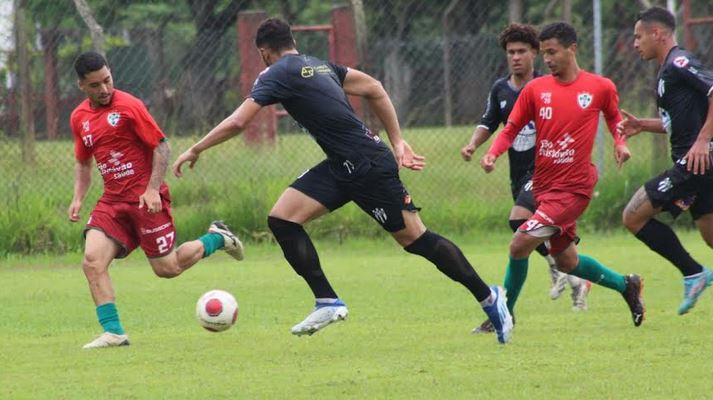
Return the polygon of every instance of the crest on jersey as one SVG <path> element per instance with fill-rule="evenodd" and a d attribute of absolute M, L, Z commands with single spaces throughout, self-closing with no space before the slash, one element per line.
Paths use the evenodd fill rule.
<path fill-rule="evenodd" d="M 116 127 L 118 124 L 120 120 L 120 114 L 117 112 L 110 112 L 107 117 L 107 121 L 111 126 Z"/>
<path fill-rule="evenodd" d="M 86 120 L 82 122 L 82 127 L 84 132 L 89 132 L 90 128 L 90 125 L 89 120 Z"/>
<path fill-rule="evenodd" d="M 506 107 L 507 103 L 507 101 L 506 100 L 502 100 L 501 102 L 500 100 L 500 108 L 503 109 Z"/>
<path fill-rule="evenodd" d="M 301 76 L 304 78 L 310 78 L 314 76 L 314 68 L 310 66 L 306 66 L 301 68 Z"/>
<path fill-rule="evenodd" d="M 587 92 L 582 92 L 584 93 L 579 93 L 578 96 L 577 100 L 579 105 L 582 109 L 586 109 L 591 103 L 593 98 L 592 94 L 591 94 Z"/>
<path fill-rule="evenodd" d="M 687 66 L 689 62 L 689 60 L 687 57 L 683 56 L 679 56 L 674 59 L 673 62 L 674 65 L 680 68 L 683 68 Z"/>
<path fill-rule="evenodd" d="M 543 92 L 540 97 L 544 104 L 550 104 L 551 102 L 551 92 Z"/>

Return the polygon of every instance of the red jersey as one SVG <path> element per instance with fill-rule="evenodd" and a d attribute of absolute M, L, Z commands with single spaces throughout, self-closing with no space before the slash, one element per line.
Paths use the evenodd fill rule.
<path fill-rule="evenodd" d="M 87 98 L 71 113 L 70 124 L 75 139 L 75 158 L 80 161 L 86 161 L 93 155 L 104 182 L 104 192 L 101 199 L 114 202 L 139 202 L 140 195 L 144 193 L 148 185 L 151 175 L 154 149 L 165 136 L 144 105 L 142 101 L 127 93 L 119 90 L 114 90 L 110 104 L 93 108 Z M 167 184 L 162 183 L 160 192 L 167 193 Z"/>
<path fill-rule="evenodd" d="M 531 121 L 535 121 L 536 131 L 536 143 L 535 170 L 533 178 L 533 193 L 537 194 L 554 190 L 577 193 L 590 198 L 597 179 L 597 170 L 590 160 L 597 131 L 600 110 L 603 114 L 616 143 L 625 143 L 616 133 L 616 124 L 622 119 L 618 110 L 618 96 L 615 84 L 608 79 L 582 70 L 573 82 L 564 83 L 549 75 L 534 79 L 525 86 L 517 100 L 506 125 L 491 146 L 488 153 L 498 156 L 509 148 L 520 130 Z"/>

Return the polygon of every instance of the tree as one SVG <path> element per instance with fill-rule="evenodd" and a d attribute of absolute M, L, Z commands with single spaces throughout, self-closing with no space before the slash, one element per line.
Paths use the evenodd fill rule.
<path fill-rule="evenodd" d="M 216 72 L 226 61 L 225 54 L 235 54 L 231 49 L 226 48 L 223 38 L 228 29 L 235 25 L 238 12 L 250 5 L 250 0 L 232 0 L 224 7 L 220 9 L 217 1 L 186 0 L 189 7 L 196 33 L 192 45 L 180 63 L 184 69 L 180 81 L 180 90 L 184 95 L 180 96 L 179 113 L 183 127 L 200 127 L 211 124 L 225 113 L 222 106 L 222 94 L 227 83 L 225 78 L 219 79 Z"/>
<path fill-rule="evenodd" d="M 18 67 L 18 75 L 20 90 L 20 126 L 22 137 L 21 141 L 22 145 L 22 159 L 25 163 L 34 164 L 35 158 L 35 129 L 33 115 L 33 108 L 31 78 L 30 70 L 31 68 L 31 61 L 28 46 L 27 21 L 25 15 L 25 10 L 26 4 L 24 0 L 15 0 L 15 28 L 16 48 Z"/>

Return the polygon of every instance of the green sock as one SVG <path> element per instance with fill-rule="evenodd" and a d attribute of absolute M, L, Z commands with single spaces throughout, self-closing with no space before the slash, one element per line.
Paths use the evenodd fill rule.
<path fill-rule="evenodd" d="M 528 270 L 528 258 L 516 259 L 510 256 L 507 268 L 504 282 L 504 286 L 507 291 L 507 306 L 510 312 L 513 313 L 514 306 L 526 279 Z"/>
<path fill-rule="evenodd" d="M 115 303 L 106 303 L 101 305 L 97 306 L 96 311 L 99 322 L 102 326 L 105 332 L 108 332 L 120 335 L 123 335 L 125 332 L 119 320 L 118 312 Z"/>
<path fill-rule="evenodd" d="M 586 279 L 592 282 L 605 287 L 616 290 L 621 293 L 623 293 L 626 287 L 625 279 L 624 276 L 606 267 L 593 258 L 585 255 L 579 255 L 579 264 L 569 273 L 581 278 Z"/>
<path fill-rule="evenodd" d="M 203 258 L 208 257 L 216 251 L 224 247 L 224 240 L 222 235 L 218 233 L 208 233 L 197 239 L 203 243 L 204 251 Z"/>

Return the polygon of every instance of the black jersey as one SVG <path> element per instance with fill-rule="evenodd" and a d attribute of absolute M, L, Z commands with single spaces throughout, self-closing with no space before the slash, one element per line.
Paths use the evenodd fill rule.
<path fill-rule="evenodd" d="M 349 102 L 342 86 L 348 70 L 345 66 L 333 64 L 307 55 L 293 54 L 285 56 L 260 73 L 254 84 L 250 97 L 259 105 L 266 106 L 280 102 L 290 116 L 308 131 L 325 153 L 335 173 L 340 176 L 347 178 L 356 176 L 369 169 L 372 161 L 390 153 L 390 149 L 384 144 L 378 136 L 374 135 L 356 115 Z"/>
<path fill-rule="evenodd" d="M 672 47 L 658 73 L 656 90 L 657 106 L 663 125 L 670 137 L 671 155 L 674 162 L 684 157 L 695 141 L 706 118 L 709 102 L 709 96 L 713 90 L 713 72 L 705 67 L 688 52 L 678 47 Z"/>
<path fill-rule="evenodd" d="M 489 94 L 485 112 L 481 118 L 480 126 L 487 128 L 491 133 L 495 132 L 501 123 L 506 123 L 521 90 L 513 88 L 509 82 L 510 76 L 498 79 L 494 83 Z M 521 185 L 524 177 L 534 170 L 535 148 L 535 124 L 533 120 L 520 131 L 508 152 L 510 171 L 511 185 Z M 535 72 L 534 77 L 538 77 L 539 73 Z"/>

